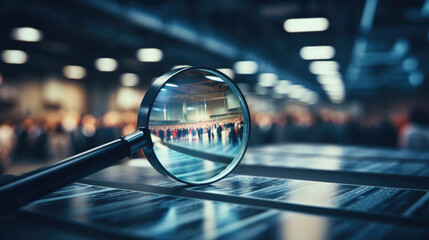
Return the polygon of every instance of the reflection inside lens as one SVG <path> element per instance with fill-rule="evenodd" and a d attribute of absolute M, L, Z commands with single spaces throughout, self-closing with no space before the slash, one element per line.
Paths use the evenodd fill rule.
<path fill-rule="evenodd" d="M 154 145 L 153 149 L 158 159 L 165 169 L 178 178 L 185 181 L 195 183 L 207 181 L 216 177 L 238 158 L 244 146 L 244 141 L 248 130 L 243 121 L 242 106 L 239 99 L 234 92 L 223 79 L 221 75 L 217 76 L 216 74 L 200 70 L 187 70 L 176 75 L 167 82 L 159 92 L 151 109 L 149 127 Z"/>

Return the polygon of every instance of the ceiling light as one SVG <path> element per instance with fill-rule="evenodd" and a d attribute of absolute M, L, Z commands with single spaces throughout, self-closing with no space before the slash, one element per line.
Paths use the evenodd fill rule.
<path fill-rule="evenodd" d="M 287 85 L 282 85 L 278 84 L 274 87 L 274 91 L 279 94 L 286 94 L 290 93 L 291 90 L 289 86 Z"/>
<path fill-rule="evenodd" d="M 338 72 L 339 68 L 339 64 L 335 61 L 314 61 L 310 63 L 309 67 L 309 71 L 314 74 L 334 74 Z"/>
<path fill-rule="evenodd" d="M 317 102 L 317 96 L 318 98 L 317 94 L 311 91 L 307 91 L 301 98 L 300 100 L 303 100 L 301 101 L 306 102 L 310 104 L 315 104 L 313 103 Z"/>
<path fill-rule="evenodd" d="M 301 88 L 297 89 L 293 91 L 290 92 L 289 96 L 292 98 L 298 99 L 302 98 L 307 91 L 305 88 Z"/>
<path fill-rule="evenodd" d="M 37 42 L 42 40 L 43 36 L 42 32 L 39 30 L 34 28 L 28 27 L 22 27 L 20 28 L 13 28 L 11 34 L 13 39 L 20 41 L 33 42 Z"/>
<path fill-rule="evenodd" d="M 276 83 L 281 86 L 289 85 L 292 83 L 290 81 L 286 80 L 280 80 Z"/>
<path fill-rule="evenodd" d="M 402 66 L 405 71 L 409 71 L 409 72 L 414 70 L 418 68 L 419 63 L 418 59 L 414 57 L 406 57 L 408 58 L 404 59 Z"/>
<path fill-rule="evenodd" d="M 120 77 L 120 81 L 123 86 L 132 87 L 137 86 L 139 82 L 139 78 L 137 74 L 131 73 L 122 73 Z"/>
<path fill-rule="evenodd" d="M 322 86 L 325 91 L 329 92 L 333 92 L 337 93 L 344 92 L 344 86 L 341 84 L 337 85 L 324 85 Z"/>
<path fill-rule="evenodd" d="M 305 88 L 300 85 L 291 85 L 288 87 L 292 90 L 290 91 L 294 91 L 299 89 L 303 89 Z"/>
<path fill-rule="evenodd" d="M 258 65 L 256 62 L 252 61 L 239 61 L 234 64 L 234 66 L 235 72 L 239 74 L 253 74 L 257 72 L 258 70 Z"/>
<path fill-rule="evenodd" d="M 231 79 L 235 78 L 234 77 L 234 71 L 232 69 L 228 68 L 218 68 L 220 69 L 216 69 L 221 72 L 227 76 Z"/>
<path fill-rule="evenodd" d="M 329 25 L 329 21 L 325 18 L 298 18 L 296 19 L 289 19 L 284 22 L 284 29 L 288 32 L 309 32 L 324 31 L 328 29 Z"/>
<path fill-rule="evenodd" d="M 104 72 L 111 72 L 116 70 L 118 65 L 117 61 L 115 59 L 111 58 L 99 58 L 95 60 L 95 65 L 97 69 L 98 70 Z"/>
<path fill-rule="evenodd" d="M 2 53 L 2 59 L 5 63 L 12 64 L 21 64 L 25 63 L 28 59 L 28 55 L 23 51 L 19 50 L 4 50 Z"/>
<path fill-rule="evenodd" d="M 336 75 L 320 75 L 317 77 L 317 81 L 321 84 L 324 85 L 337 84 L 341 84 L 342 82 L 342 80 L 340 76 Z"/>
<path fill-rule="evenodd" d="M 85 68 L 81 67 L 82 66 L 72 65 L 68 65 L 63 68 L 63 73 L 65 77 L 72 79 L 81 79 L 85 77 L 86 76 L 86 72 Z"/>
<path fill-rule="evenodd" d="M 276 85 L 277 79 L 278 81 L 278 76 L 276 74 L 272 73 L 260 73 L 258 77 L 258 81 L 261 86 L 267 87 L 271 87 L 275 85 Z"/>
<path fill-rule="evenodd" d="M 142 48 L 137 51 L 137 59 L 142 62 L 157 62 L 161 61 L 163 57 L 163 53 L 160 49 L 154 48 Z"/>
<path fill-rule="evenodd" d="M 305 60 L 312 60 L 329 59 L 333 58 L 335 55 L 335 49 L 331 46 L 307 46 L 302 48 L 301 47 L 300 54 L 301 58 Z"/>
<path fill-rule="evenodd" d="M 294 89 L 295 88 L 290 86 L 293 86 L 290 81 L 286 80 L 279 80 L 276 86 L 274 86 L 274 91 L 279 94 L 287 94 L 292 90 L 290 89 Z"/>
<path fill-rule="evenodd" d="M 343 102 L 344 98 L 340 99 L 331 99 L 332 102 L 338 104 Z"/>
<path fill-rule="evenodd" d="M 313 104 L 317 103 L 318 99 L 318 97 L 316 93 L 315 97 L 313 97 L 306 101 L 308 105 L 309 104 Z"/>
<path fill-rule="evenodd" d="M 345 94 L 344 92 L 337 92 L 339 93 L 333 92 L 327 92 L 327 95 L 331 98 L 342 98 L 346 95 Z"/>
<path fill-rule="evenodd" d="M 413 71 L 415 72 L 410 73 L 409 78 L 409 82 L 411 86 L 416 87 L 422 84 L 424 80 L 424 76 L 422 72 L 418 71 Z"/>
<path fill-rule="evenodd" d="M 268 89 L 267 88 L 262 86 L 258 84 L 255 87 L 255 93 L 259 95 L 266 95 L 268 93 Z"/>

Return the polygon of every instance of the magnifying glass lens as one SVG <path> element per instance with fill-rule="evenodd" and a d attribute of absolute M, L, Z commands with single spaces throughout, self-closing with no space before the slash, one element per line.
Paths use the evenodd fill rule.
<path fill-rule="evenodd" d="M 247 144 L 249 133 L 249 120 L 247 107 L 241 94 L 228 78 L 218 72 L 206 69 L 190 69 L 178 73 L 167 80 L 159 91 L 151 108 L 149 118 L 149 128 L 153 145 L 153 151 L 157 159 L 169 176 L 183 182 L 194 184 L 202 184 L 216 181 L 228 174 L 238 163 L 244 153 Z"/>

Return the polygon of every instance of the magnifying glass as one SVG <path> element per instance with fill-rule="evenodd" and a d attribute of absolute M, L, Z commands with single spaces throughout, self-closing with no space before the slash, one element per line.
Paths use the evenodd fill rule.
<path fill-rule="evenodd" d="M 0 187 L 0 215 L 7 213 L 79 179 L 112 165 L 142 149 L 151 165 L 164 176 L 183 183 L 194 185 L 200 185 L 213 183 L 225 177 L 238 165 L 246 150 L 250 133 L 250 118 L 248 108 L 243 95 L 227 76 L 218 71 L 199 67 L 189 67 L 170 71 L 157 79 L 148 90 L 143 99 L 138 113 L 137 128 L 136 132 L 51 165 L 15 177 Z"/>

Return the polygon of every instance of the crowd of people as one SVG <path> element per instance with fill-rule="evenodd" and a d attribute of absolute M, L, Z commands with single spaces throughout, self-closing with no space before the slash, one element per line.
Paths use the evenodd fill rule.
<path fill-rule="evenodd" d="M 421 108 L 416 108 L 411 110 L 408 116 L 402 114 L 400 118 L 384 116 L 371 116 L 351 117 L 345 112 L 323 109 L 318 112 L 300 111 L 289 113 L 255 113 L 251 115 L 252 126 L 249 145 L 266 144 L 284 142 L 344 144 L 380 147 L 403 148 L 417 150 L 429 150 L 429 115 Z M 122 135 L 127 135 L 136 130 L 137 113 L 127 113 L 109 112 L 102 116 L 84 115 L 73 113 L 61 115 L 48 116 L 44 119 L 29 116 L 19 121 L 4 120 L 0 122 L 0 172 L 5 169 L 14 161 L 53 161 L 60 160 L 118 138 Z M 243 135 L 243 119 L 235 118 L 188 123 L 179 123 L 159 125 L 153 125 L 150 130 L 163 141 L 188 141 L 192 140 L 240 142 Z"/>
<path fill-rule="evenodd" d="M 12 122 L 11 120 L 0 121 L 0 175 L 13 161 L 38 162 L 57 161 L 79 153 L 107 142 L 116 139 L 122 135 L 128 135 L 136 130 L 136 126 L 137 114 L 128 112 L 121 114 L 114 112 L 109 112 L 104 115 L 99 117 L 90 114 L 82 115 L 75 113 L 69 113 L 62 115 L 50 116 L 44 119 L 29 116 L 19 121 Z"/>
<path fill-rule="evenodd" d="M 312 143 L 338 144 L 345 145 L 356 145 L 374 147 L 401 148 L 413 150 L 429 150 L 429 116 L 423 108 L 416 107 L 410 110 L 408 114 L 382 114 L 364 115 L 357 117 L 353 117 L 347 113 L 342 111 L 335 111 L 325 108 L 317 112 L 311 112 L 306 109 L 287 114 L 274 114 L 260 113 L 252 114 L 251 145 L 265 144 L 283 142 Z"/>
<path fill-rule="evenodd" d="M 219 120 L 213 120 L 203 121 L 188 123 L 179 123 L 156 125 L 155 127 L 151 127 L 151 133 L 159 137 L 161 141 L 170 141 L 193 140 L 200 140 L 207 139 L 209 142 L 216 139 L 216 141 L 222 141 L 222 139 L 228 139 L 228 141 L 234 144 L 238 144 L 241 140 L 243 135 L 243 120 L 241 116 L 239 117 L 230 118 Z"/>

